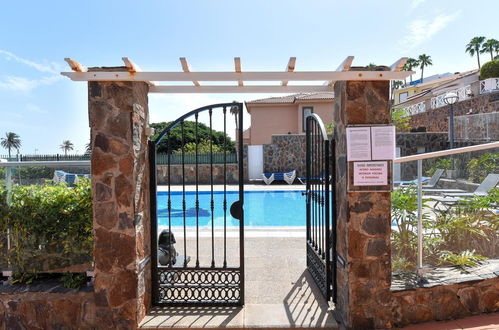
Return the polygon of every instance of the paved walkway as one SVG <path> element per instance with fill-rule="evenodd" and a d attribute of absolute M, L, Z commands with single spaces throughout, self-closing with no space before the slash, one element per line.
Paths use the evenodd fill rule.
<path fill-rule="evenodd" d="M 337 325 L 324 299 L 306 270 L 305 245 L 305 238 L 245 238 L 246 304 L 243 308 L 228 307 L 176 308 L 156 308 L 141 322 L 141 328 L 148 329 L 173 327 L 186 328 L 203 328 L 226 327 L 238 328 L 249 327 L 316 327 L 337 328 Z M 227 257 L 229 262 L 237 262 L 230 253 Z M 204 256 L 200 254 L 200 260 L 204 260 Z M 215 257 L 220 257 L 218 250 Z M 178 243 L 182 244 L 182 238 Z M 281 254 L 286 251 L 285 255 Z"/>

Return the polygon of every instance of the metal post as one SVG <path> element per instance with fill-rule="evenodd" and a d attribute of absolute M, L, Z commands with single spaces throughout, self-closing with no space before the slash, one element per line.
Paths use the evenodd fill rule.
<path fill-rule="evenodd" d="M 450 120 L 449 124 L 450 136 L 450 149 L 453 149 L 454 147 L 454 116 L 453 105 L 451 102 L 450 107 Z"/>
<path fill-rule="evenodd" d="M 422 211 L 422 161 L 420 158 L 417 162 L 418 184 L 417 192 L 418 204 L 418 240 L 417 263 L 417 267 L 418 275 L 421 275 L 420 270 L 422 269 L 423 259 L 423 234 Z"/>

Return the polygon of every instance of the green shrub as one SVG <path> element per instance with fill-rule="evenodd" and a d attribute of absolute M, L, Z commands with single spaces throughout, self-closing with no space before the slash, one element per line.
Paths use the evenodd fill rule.
<path fill-rule="evenodd" d="M 482 182 L 488 174 L 493 173 L 499 173 L 499 153 L 487 153 L 477 158 L 470 160 L 467 166 L 469 174 L 469 180 L 477 183 Z"/>
<path fill-rule="evenodd" d="M 92 259 L 93 238 L 92 231 L 92 208 L 90 186 L 90 180 L 82 179 L 73 187 L 69 187 L 64 184 L 48 185 L 14 186 L 12 192 L 12 202 L 7 208 L 4 217 L 0 219 L 0 231 L 5 232 L 6 228 L 10 228 L 11 237 L 13 245 L 8 254 L 8 258 L 15 272 L 25 273 L 23 272 L 43 271 L 78 264 L 89 263 Z"/>
<path fill-rule="evenodd" d="M 482 65 L 480 72 L 480 79 L 495 78 L 499 77 L 499 59 L 495 59 L 495 60 L 490 61 Z"/>
<path fill-rule="evenodd" d="M 427 172 L 428 177 L 429 176 L 432 176 L 438 168 L 439 169 L 450 169 L 451 163 L 451 159 L 439 158 Z"/>

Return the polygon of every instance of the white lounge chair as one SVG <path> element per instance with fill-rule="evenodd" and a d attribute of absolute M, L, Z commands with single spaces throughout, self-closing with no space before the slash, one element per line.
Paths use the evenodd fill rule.
<path fill-rule="evenodd" d="M 296 177 L 296 170 L 292 170 L 294 171 L 286 172 L 279 172 L 263 173 L 262 176 L 263 181 L 268 185 L 272 183 L 275 180 L 279 180 L 284 181 L 289 184 L 293 183 Z"/>

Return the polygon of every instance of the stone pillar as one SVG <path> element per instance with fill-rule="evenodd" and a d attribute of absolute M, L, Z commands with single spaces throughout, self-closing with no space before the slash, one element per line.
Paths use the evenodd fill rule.
<path fill-rule="evenodd" d="M 94 243 L 96 317 L 108 321 L 107 328 L 135 328 L 144 315 L 150 303 L 150 228 L 148 144 L 148 85 L 143 82 L 89 82 L 88 90 L 92 153 L 92 180 Z M 123 66 L 116 68 L 94 68 L 89 71 L 127 71 Z"/>
<path fill-rule="evenodd" d="M 391 327 L 391 300 L 390 285 L 391 281 L 390 222 L 391 193 L 386 191 L 366 192 L 348 192 L 348 166 L 346 156 L 346 126 L 352 125 L 391 124 L 389 101 L 389 81 L 341 81 L 335 83 L 335 102 L 334 111 L 336 152 L 337 156 L 336 181 L 337 211 L 337 249 L 339 254 L 346 262 L 344 267 L 338 263 L 338 299 L 336 317 L 347 328 L 361 329 L 384 328 Z M 389 183 L 393 174 L 389 170 Z"/>

